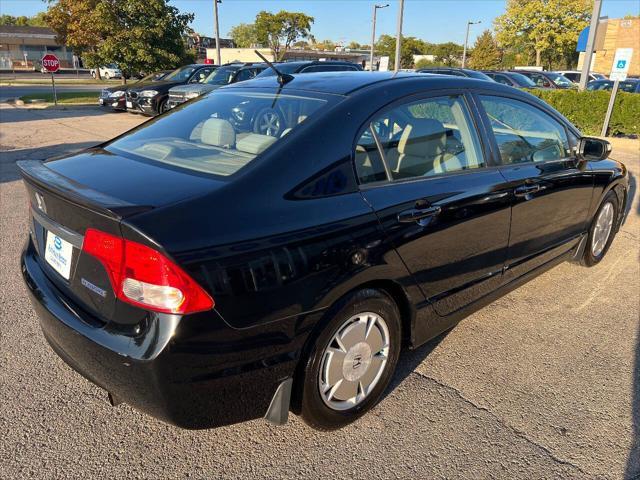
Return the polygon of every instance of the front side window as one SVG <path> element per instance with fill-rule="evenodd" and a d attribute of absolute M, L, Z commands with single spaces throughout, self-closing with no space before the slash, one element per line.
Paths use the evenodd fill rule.
<path fill-rule="evenodd" d="M 497 74 L 492 74 L 494 75 L 489 75 L 497 82 L 506 85 L 511 86 L 512 84 L 511 82 L 506 76 Z"/>
<path fill-rule="evenodd" d="M 269 147 L 284 140 L 301 123 L 318 114 L 327 106 L 340 101 L 341 96 L 317 94 L 285 94 L 275 91 L 246 91 L 235 89 L 229 91 L 219 90 L 210 95 L 198 98 L 174 109 L 168 113 L 146 123 L 108 144 L 106 150 L 134 159 L 156 162 L 190 170 L 222 176 L 232 175 L 251 162 Z M 261 129 L 265 119 L 278 123 L 278 130 L 265 130 Z"/>
<path fill-rule="evenodd" d="M 202 83 L 221 86 L 229 84 L 232 80 L 235 74 L 239 69 L 239 67 L 220 67 L 215 70 L 209 74 L 207 78 L 204 79 Z"/>
<path fill-rule="evenodd" d="M 409 103 L 395 108 L 374 119 L 369 130 L 364 132 L 356 147 L 356 167 L 362 184 L 383 179 L 384 164 L 392 181 L 418 177 L 424 177 L 479 168 L 485 165 L 477 135 L 464 99 L 459 96 L 449 96 Z M 380 144 L 383 163 L 377 160 L 374 145 L 376 141 Z"/>
<path fill-rule="evenodd" d="M 568 157 L 570 153 L 568 140 L 565 128 L 552 117 L 539 109 L 524 102 L 508 98 L 487 96 L 481 96 L 481 102 L 491 123 L 494 135 L 499 148 L 502 164 L 506 165 L 530 162 L 542 162 L 562 159 Z"/>

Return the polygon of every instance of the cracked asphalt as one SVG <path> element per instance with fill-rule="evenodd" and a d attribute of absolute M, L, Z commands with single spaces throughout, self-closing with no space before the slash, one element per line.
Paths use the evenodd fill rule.
<path fill-rule="evenodd" d="M 639 326 L 640 296 L 640 210 L 636 188 L 640 167 L 640 140 L 614 140 L 613 157 L 624 161 L 632 173 L 633 201 L 626 220 L 604 262 L 591 270 L 564 263 L 461 322 L 455 329 L 417 350 L 404 353 L 392 386 L 381 404 L 359 422 L 334 433 L 316 433 L 292 415 L 286 427 L 275 427 L 261 420 L 208 431 L 184 431 L 161 423 L 126 406 L 109 407 L 105 393 L 75 373 L 54 354 L 44 340 L 21 281 L 18 260 L 27 229 L 27 200 L 14 163 L 23 158 L 37 159 L 95 144 L 139 124 L 144 118 L 129 114 L 104 113 L 96 109 L 70 110 L 27 110 L 0 104 L 0 478 L 292 478 L 569 478 L 640 479 L 640 349 Z"/>

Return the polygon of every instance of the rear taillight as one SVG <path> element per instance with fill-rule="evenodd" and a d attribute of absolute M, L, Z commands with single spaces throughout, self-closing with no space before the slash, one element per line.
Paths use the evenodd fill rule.
<path fill-rule="evenodd" d="M 144 245 L 94 229 L 86 229 L 82 250 L 100 261 L 106 269 L 117 298 L 128 303 L 147 309 L 166 313 L 185 314 L 208 310 L 214 307 L 214 301 L 187 273 L 161 253 Z"/>

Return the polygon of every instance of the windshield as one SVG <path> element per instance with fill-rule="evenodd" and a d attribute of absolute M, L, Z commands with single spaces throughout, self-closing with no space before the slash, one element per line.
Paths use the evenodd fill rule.
<path fill-rule="evenodd" d="M 528 77 L 522 74 L 518 73 L 509 73 L 509 76 L 514 80 L 515 80 L 518 85 L 522 87 L 528 87 L 532 88 L 536 87 L 536 83 Z"/>
<path fill-rule="evenodd" d="M 183 82 L 187 81 L 193 72 L 195 71 L 196 67 L 190 66 L 185 66 L 187 67 L 182 67 L 175 70 L 164 78 L 164 80 L 168 81 Z"/>
<path fill-rule="evenodd" d="M 147 82 L 158 81 L 163 78 L 166 74 L 166 72 L 155 72 L 153 73 L 148 75 L 137 81 L 140 83 Z"/>
<path fill-rule="evenodd" d="M 562 75 L 552 72 L 547 72 L 547 76 L 557 85 L 563 87 L 571 87 L 575 84 L 568 79 Z"/>
<path fill-rule="evenodd" d="M 212 72 L 202 83 L 213 85 L 225 85 L 229 83 L 233 77 L 236 71 L 240 69 L 240 67 L 220 67 Z"/>
<path fill-rule="evenodd" d="M 106 150 L 143 161 L 152 161 L 187 169 L 226 177 L 237 172 L 274 144 L 280 142 L 301 123 L 316 115 L 326 107 L 339 101 L 343 97 L 314 93 L 294 94 L 279 94 L 275 91 L 245 91 L 238 89 L 221 89 L 207 96 L 200 97 L 146 123 L 107 145 Z"/>

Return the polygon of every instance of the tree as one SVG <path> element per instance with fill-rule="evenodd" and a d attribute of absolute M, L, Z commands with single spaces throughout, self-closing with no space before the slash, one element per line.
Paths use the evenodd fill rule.
<path fill-rule="evenodd" d="M 274 60 L 280 61 L 284 58 L 284 54 L 289 50 L 293 42 L 301 38 L 308 38 L 310 34 L 309 32 L 314 18 L 303 13 L 295 12 L 281 11 L 276 14 L 265 11 L 260 11 L 256 17 L 255 26 L 257 40 L 264 45 L 268 45 L 271 50 Z"/>
<path fill-rule="evenodd" d="M 362 48 L 362 45 L 355 41 L 351 41 L 348 46 L 349 49 L 353 50 L 357 50 Z"/>
<path fill-rule="evenodd" d="M 96 67 L 114 62 L 125 72 L 131 74 L 173 68 L 182 62 L 188 55 L 186 44 L 183 39 L 188 30 L 188 25 L 195 17 L 191 14 L 180 14 L 177 8 L 169 5 L 167 0 L 60 0 L 51 4 L 47 12 L 46 19 L 57 34 L 59 42 L 72 47 L 76 53 L 82 55 L 87 66 Z"/>
<path fill-rule="evenodd" d="M 414 37 L 403 37 L 401 48 L 400 68 L 412 68 L 414 63 L 413 59 L 413 55 L 420 54 L 426 54 L 430 47 L 428 43 Z M 395 58 L 396 38 L 389 35 L 381 35 L 375 46 L 375 52 L 377 55 L 390 57 L 390 64 L 395 64 Z"/>
<path fill-rule="evenodd" d="M 535 62 L 537 66 L 542 66 L 544 61 L 548 65 L 560 58 L 568 59 L 573 56 L 578 37 L 581 31 L 588 25 L 593 1 L 589 0 L 508 0 L 506 12 L 495 20 L 496 38 L 503 48 L 514 48 L 535 53 Z"/>
<path fill-rule="evenodd" d="M 239 48 L 248 48 L 255 44 L 259 43 L 257 39 L 255 24 L 249 24 L 241 23 L 241 24 L 234 26 L 229 33 L 229 37 L 233 40 L 235 45 Z"/>
<path fill-rule="evenodd" d="M 35 16 L 31 17 L 21 16 L 16 17 L 9 15 L 4 14 L 0 16 L 0 25 L 15 26 L 25 26 L 44 27 L 48 27 L 45 16 L 45 12 L 38 12 Z"/>
<path fill-rule="evenodd" d="M 314 45 L 314 49 L 315 48 L 322 51 L 334 51 L 336 47 L 336 45 L 333 41 L 329 40 L 324 40 L 319 42 L 318 42 Z"/>
<path fill-rule="evenodd" d="M 433 47 L 432 52 L 435 56 L 436 62 L 437 62 L 449 67 L 457 66 L 461 63 L 464 47 L 453 42 L 445 42 L 447 43 L 435 44 Z"/>
<path fill-rule="evenodd" d="M 502 59 L 502 53 L 490 30 L 485 30 L 477 39 L 473 47 L 469 62 L 469 67 L 477 70 L 487 70 L 498 69 L 501 67 Z"/>

